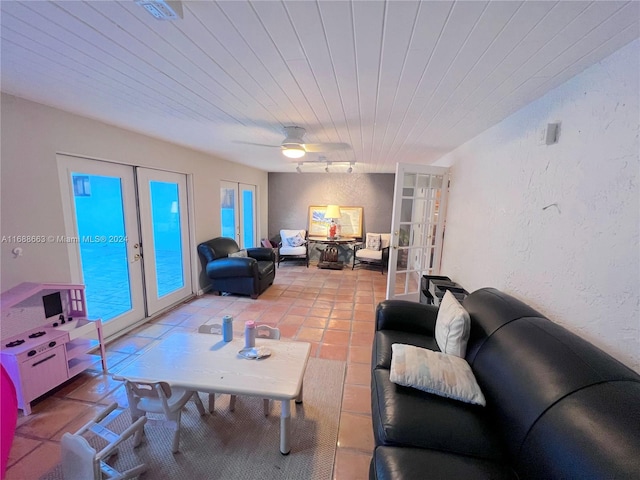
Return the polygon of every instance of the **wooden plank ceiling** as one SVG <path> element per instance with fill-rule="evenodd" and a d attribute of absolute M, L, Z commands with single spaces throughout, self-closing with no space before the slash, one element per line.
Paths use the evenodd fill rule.
<path fill-rule="evenodd" d="M 269 171 L 293 172 L 297 162 L 284 158 L 280 150 L 241 142 L 279 146 L 284 138 L 282 126 L 295 125 L 305 128 L 308 143 L 343 142 L 352 146 L 348 150 L 309 154 L 303 159 L 356 163 L 355 172 L 394 172 L 396 162 L 430 163 L 639 36 L 640 3 L 633 1 L 456 1 L 193 1 L 182 1 L 183 19 L 160 22 L 133 1 L 5 1 L 1 2 L 1 43 L 2 91 Z M 321 171 L 325 165 L 303 165 L 303 171 Z M 332 165 L 332 171 L 345 171 L 348 164 Z"/>

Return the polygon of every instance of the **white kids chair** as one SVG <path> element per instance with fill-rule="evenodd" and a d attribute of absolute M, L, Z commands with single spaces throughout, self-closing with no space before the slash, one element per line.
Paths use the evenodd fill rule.
<path fill-rule="evenodd" d="M 113 415 L 109 415 L 118 408 L 118 403 L 112 403 L 109 407 L 74 433 L 65 433 L 61 440 L 61 461 L 64 480 L 100 480 L 104 478 L 123 479 L 130 479 L 136 477 L 146 470 L 146 465 L 142 464 L 120 473 L 105 462 L 112 455 L 116 453 L 119 445 L 133 435 L 142 431 L 147 417 L 140 418 L 130 426 L 122 433 L 118 435 L 104 426 L 110 423 L 123 412 L 121 411 Z M 96 451 L 82 435 L 87 432 L 91 432 L 109 442 L 101 451 Z"/>
<path fill-rule="evenodd" d="M 149 424 L 157 424 L 166 425 L 172 428 L 174 432 L 172 447 L 172 452 L 177 453 L 179 449 L 179 443 L 181 412 L 186 403 L 193 398 L 200 415 L 205 415 L 204 407 L 197 392 L 180 388 L 171 388 L 167 382 L 135 382 L 127 380 L 125 383 L 131 416 L 133 422 L 145 416 L 147 412 L 152 413 L 164 414 L 167 420 L 148 419 Z M 134 439 L 134 446 L 138 446 L 141 441 L 145 430 L 138 430 Z"/>

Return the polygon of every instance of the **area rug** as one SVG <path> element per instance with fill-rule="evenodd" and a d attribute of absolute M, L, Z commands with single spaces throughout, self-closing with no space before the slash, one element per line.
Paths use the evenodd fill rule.
<path fill-rule="evenodd" d="M 227 480 L 308 479 L 331 480 L 335 455 L 345 372 L 345 362 L 310 358 L 304 378 L 304 397 L 302 405 L 292 403 L 291 422 L 291 451 L 289 455 L 281 455 L 279 451 L 280 425 L 280 402 L 271 402 L 271 411 L 268 417 L 264 416 L 262 399 L 238 396 L 234 413 L 229 411 L 229 395 L 219 395 L 216 399 L 215 414 L 201 417 L 192 402 L 188 403 L 182 415 L 182 422 L 179 453 L 171 454 L 171 431 L 160 426 L 146 426 L 144 441 L 134 450 L 131 438 L 123 443 L 118 454 L 108 462 L 117 469 L 122 471 L 144 462 L 148 469 L 139 479 L 168 480 L 189 480 L 222 479 Z M 126 410 L 108 428 L 121 433 L 130 423 L 130 413 Z M 61 464 L 57 466 L 39 480 L 63 480 Z M 89 441 L 99 448 L 101 440 L 94 437 Z M 205 407 L 207 403 L 206 395 L 200 394 Z"/>

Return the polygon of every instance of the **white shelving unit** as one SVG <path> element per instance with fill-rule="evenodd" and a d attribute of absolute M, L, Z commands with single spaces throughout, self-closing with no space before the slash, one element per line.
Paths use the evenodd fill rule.
<path fill-rule="evenodd" d="M 69 379 L 88 368 L 99 360 L 101 361 L 103 370 L 107 373 L 104 348 L 102 337 L 102 326 L 100 320 L 89 320 L 85 318 L 79 318 L 71 322 L 56 328 L 67 331 L 69 338 L 65 345 L 68 373 Z M 98 351 L 93 355 L 92 351 Z"/>

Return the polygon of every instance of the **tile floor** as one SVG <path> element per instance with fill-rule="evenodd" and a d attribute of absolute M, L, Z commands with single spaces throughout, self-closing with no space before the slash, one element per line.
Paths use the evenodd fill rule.
<path fill-rule="evenodd" d="M 368 478 L 368 468 L 373 448 L 373 437 L 370 413 L 370 363 L 375 305 L 385 297 L 386 276 L 369 269 L 321 270 L 312 265 L 308 268 L 292 263 L 283 263 L 277 272 L 275 283 L 255 301 L 247 297 L 205 294 L 140 327 L 131 333 L 107 345 L 107 359 L 110 371 L 117 371 L 118 365 L 169 332 L 185 329 L 191 331 L 211 318 L 232 313 L 237 334 L 241 334 L 244 321 L 253 320 L 279 327 L 284 337 L 312 342 L 312 356 L 346 361 L 347 365 L 333 478 L 337 480 L 356 480 Z M 59 461 L 59 442 L 63 432 L 76 430 L 111 402 L 116 401 L 121 405 L 127 405 L 123 385 L 98 370 L 87 370 L 33 405 L 32 416 L 20 416 L 10 456 L 6 480 L 36 480 Z"/>

